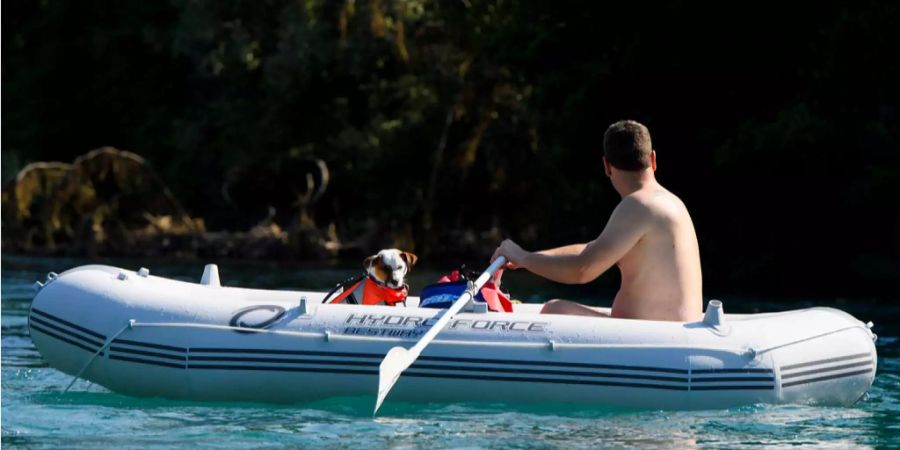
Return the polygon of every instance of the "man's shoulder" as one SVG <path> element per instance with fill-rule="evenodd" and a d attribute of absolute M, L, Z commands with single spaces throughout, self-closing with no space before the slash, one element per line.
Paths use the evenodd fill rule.
<path fill-rule="evenodd" d="M 621 206 L 633 211 L 645 211 L 654 215 L 662 213 L 685 209 L 682 201 L 675 195 L 666 189 L 659 187 L 659 188 L 636 191 L 622 199 Z"/>
<path fill-rule="evenodd" d="M 627 208 L 642 209 L 651 209 L 660 202 L 662 196 L 664 196 L 665 190 L 638 190 L 622 198 L 620 205 Z"/>
<path fill-rule="evenodd" d="M 654 201 L 641 193 L 636 192 L 628 195 L 622 198 L 616 209 L 619 214 L 623 216 L 627 216 L 632 220 L 651 216 L 655 208 L 653 205 Z"/>

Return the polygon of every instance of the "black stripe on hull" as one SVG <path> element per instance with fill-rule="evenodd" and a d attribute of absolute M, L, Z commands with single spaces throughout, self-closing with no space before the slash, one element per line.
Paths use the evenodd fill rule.
<path fill-rule="evenodd" d="M 525 377 L 491 376 L 466 375 L 462 374 L 441 374 L 423 373 L 413 371 L 409 372 L 404 372 L 404 376 L 437 378 L 470 379 L 484 381 L 498 381 L 521 382 L 566 384 L 587 385 L 622 387 L 642 388 L 668 390 L 685 391 L 689 390 L 687 386 L 677 386 L 637 383 L 609 381 L 582 380 L 562 379 L 531 378 Z"/>
<path fill-rule="evenodd" d="M 109 357 L 110 359 L 144 364 L 158 366 L 174 368 L 181 369 L 185 369 L 188 367 L 184 364 L 177 364 L 166 362 L 153 360 L 149 360 L 140 358 L 134 358 L 118 355 L 110 355 Z"/>
<path fill-rule="evenodd" d="M 481 363 L 490 364 L 539 365 L 567 367 L 572 367 L 621 370 L 657 372 L 689 375 L 689 370 L 685 369 L 665 368 L 640 366 L 622 365 L 598 364 L 566 362 L 538 361 L 495 359 L 471 358 L 441 357 L 433 356 L 421 356 L 417 359 L 422 360 Z"/>
<path fill-rule="evenodd" d="M 801 385 L 843 378 L 866 374 L 874 371 L 874 367 L 870 367 L 863 370 L 824 376 L 781 384 L 783 388 L 788 388 Z"/>
<path fill-rule="evenodd" d="M 815 369 L 787 374 L 782 374 L 782 380 L 787 380 L 793 378 L 802 377 L 814 374 L 831 372 L 868 366 L 872 365 L 872 360 L 869 360 L 860 362 L 824 368 Z"/>
<path fill-rule="evenodd" d="M 417 360 L 424 361 L 449 362 L 516 365 L 547 366 L 606 369 L 654 372 L 681 374 L 687 375 L 689 371 L 685 369 L 666 368 L 639 366 L 600 364 L 565 362 L 537 361 L 498 359 L 472 358 L 425 356 L 420 356 Z M 282 350 L 252 349 L 210 348 L 190 348 L 191 353 L 231 353 L 266 354 L 325 356 L 332 356 L 366 358 L 383 359 L 384 355 L 375 353 L 352 353 Z"/>
<path fill-rule="evenodd" d="M 688 386 L 676 386 L 608 381 L 520 377 L 435 373 L 419 372 L 412 368 L 402 375 L 409 377 L 464 379 L 483 381 L 497 381 L 566 384 L 628 387 L 684 391 L 688 391 Z M 190 365 L 188 369 L 237 370 L 267 371 L 309 372 L 320 373 L 365 375 L 376 376 L 380 373 L 376 370 L 337 370 L 325 368 L 304 367 L 266 366 L 216 365 Z"/>
<path fill-rule="evenodd" d="M 32 316 L 31 319 L 31 327 L 34 328 L 37 324 L 40 328 L 56 330 L 56 331 L 72 338 L 78 339 L 88 345 L 92 346 L 96 349 L 101 347 L 102 343 L 89 338 L 87 338 L 79 334 L 39 318 Z"/>
<path fill-rule="evenodd" d="M 44 329 L 40 326 L 32 324 L 30 328 L 51 337 L 66 343 L 82 349 L 91 353 L 95 353 L 99 347 L 95 348 L 91 348 L 79 342 L 66 338 L 48 330 Z"/>
<path fill-rule="evenodd" d="M 189 350 L 183 347 L 179 347 L 159 344 L 146 343 L 135 341 L 117 338 L 113 343 L 118 343 L 126 345 L 136 346 L 161 350 L 166 350 L 174 352 L 185 353 Z"/>
<path fill-rule="evenodd" d="M 58 322 L 67 326 L 85 333 L 101 340 L 105 341 L 106 337 L 103 335 L 94 331 L 80 326 L 42 311 L 36 308 L 32 307 L 31 312 L 38 315 L 51 320 Z"/>
<path fill-rule="evenodd" d="M 705 391 L 728 390 L 774 390 L 774 384 L 769 384 L 767 385 L 732 385 L 710 386 L 692 386 L 690 390 L 693 391 Z"/>
<path fill-rule="evenodd" d="M 741 368 L 737 369 L 702 369 L 692 370 L 691 373 L 692 375 L 703 374 L 740 374 L 767 373 L 771 374 L 773 372 L 772 369 L 762 368 Z"/>
<path fill-rule="evenodd" d="M 525 369 L 516 369 L 515 373 L 547 375 L 554 375 L 605 378 L 621 378 L 679 383 L 689 383 L 689 378 L 663 376 L 634 374 L 626 374 L 606 372 L 561 371 L 557 370 Z M 438 370 L 461 371 L 502 371 L 507 368 L 488 367 L 467 367 L 424 364 L 417 363 L 412 365 L 411 368 L 416 369 Z"/>
<path fill-rule="evenodd" d="M 372 358 L 383 359 L 384 354 L 368 353 L 335 352 L 313 351 L 291 350 L 269 349 L 255 349 L 249 348 L 245 349 L 229 348 L 191 348 L 191 353 L 227 353 L 260 354 L 287 355 L 322 356 L 354 357 L 357 358 Z"/>
<path fill-rule="evenodd" d="M 724 382 L 773 382 L 775 378 L 771 377 L 713 377 L 709 378 L 691 378 L 691 383 L 701 383 Z"/>
<path fill-rule="evenodd" d="M 861 354 L 856 354 L 819 360 L 782 366 L 780 369 L 783 372 L 799 368 L 819 365 L 862 358 L 865 357 L 870 357 L 870 353 L 859 353 Z"/>
<path fill-rule="evenodd" d="M 226 370 L 231 371 L 235 370 L 256 371 L 275 371 L 298 372 L 306 372 L 339 374 L 374 375 L 378 375 L 378 370 L 348 369 L 334 369 L 313 367 L 285 366 L 253 366 L 231 365 L 189 365 L 189 369 L 222 370 Z"/>
<path fill-rule="evenodd" d="M 111 352 L 124 353 L 146 356 L 179 361 L 186 362 L 186 357 L 183 355 L 172 355 L 155 352 L 151 352 L 147 351 L 131 349 L 120 347 L 115 345 L 111 345 L 110 348 Z"/>
<path fill-rule="evenodd" d="M 313 359 L 307 360 L 301 359 L 279 358 L 273 358 L 251 357 L 246 358 L 234 357 L 217 357 L 195 356 L 191 353 L 190 361 L 195 362 L 203 361 L 220 362 L 246 362 L 250 363 L 254 362 L 271 363 L 292 363 L 309 364 L 332 365 L 370 366 L 377 367 L 381 363 L 378 361 L 358 361 L 336 360 L 319 360 Z"/>
<path fill-rule="evenodd" d="M 187 348 L 119 339 L 115 340 L 110 359 L 126 362 L 181 369 L 308 372 L 337 374 L 377 375 L 382 354 L 370 353 L 330 352 L 290 350 L 203 348 Z M 743 390 L 773 390 L 775 384 L 704 385 L 695 387 L 692 383 L 720 383 L 773 382 L 769 377 L 749 376 L 692 378 L 690 370 L 640 366 L 563 362 L 426 356 L 421 356 L 419 361 L 452 362 L 497 365 L 521 365 L 584 368 L 681 374 L 686 377 L 658 375 L 515 368 L 515 374 L 549 375 L 656 381 L 676 383 L 672 385 L 623 381 L 492 375 L 484 374 L 442 373 L 421 372 L 424 370 L 439 370 L 459 372 L 485 372 L 509 370 L 503 367 L 452 366 L 422 363 L 415 364 L 403 375 L 413 377 L 467 379 L 486 381 L 499 381 L 588 385 L 684 391 Z M 303 360 L 283 358 L 209 356 L 190 356 L 196 353 L 293 355 L 343 357 L 373 359 L 373 361 L 323 360 Z M 59 329 L 69 335 L 93 344 L 93 348 L 43 328 L 41 323 L 53 326 L 33 315 L 36 322 L 35 329 L 51 337 L 93 353 L 102 345 L 70 331 Z M 298 364 L 355 366 L 360 368 L 337 368 L 293 366 L 254 366 L 235 364 L 204 364 L 190 363 L 196 361 L 222 362 L 291 363 Z M 748 374 L 771 373 L 770 369 L 751 368 L 747 369 L 707 369 L 694 371 L 695 374 Z M 40 315 L 85 333 L 105 339 L 102 335 L 40 311 L 35 311 Z M 120 345 L 133 346 L 182 353 L 177 355 L 127 348 Z M 174 360 L 182 363 L 147 359 L 146 357 Z"/>
<path fill-rule="evenodd" d="M 626 374 L 606 372 L 594 372 L 534 369 L 516 369 L 516 373 L 547 375 L 572 376 L 606 378 L 622 378 L 669 382 L 676 383 L 686 383 L 690 380 L 685 377 L 676 377 L 634 374 Z M 221 357 L 191 356 L 189 361 L 245 362 L 310 364 L 321 365 L 342 365 L 378 367 L 381 361 L 314 360 L 305 360 L 281 358 L 253 358 Z M 417 363 L 411 366 L 412 369 L 486 372 L 507 370 L 502 367 L 483 367 L 438 365 Z M 735 378 L 730 378 L 723 380 L 709 380 L 713 381 L 761 381 L 758 378 L 745 379 Z M 200 367 L 202 366 L 192 364 L 191 367 Z M 771 381 L 771 379 L 764 379 L 763 381 Z"/>

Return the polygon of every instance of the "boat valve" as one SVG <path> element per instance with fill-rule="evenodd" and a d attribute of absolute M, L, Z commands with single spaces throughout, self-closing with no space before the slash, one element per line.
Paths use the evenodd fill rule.
<path fill-rule="evenodd" d="M 207 264 L 204 268 L 203 275 L 202 273 L 200 284 L 215 287 L 221 287 L 219 275 L 218 268 L 216 264 Z"/>
<path fill-rule="evenodd" d="M 704 317 L 702 322 L 714 330 L 718 334 L 727 334 L 730 330 L 730 326 L 726 323 L 724 310 L 722 302 L 714 299 L 709 301 Z"/>

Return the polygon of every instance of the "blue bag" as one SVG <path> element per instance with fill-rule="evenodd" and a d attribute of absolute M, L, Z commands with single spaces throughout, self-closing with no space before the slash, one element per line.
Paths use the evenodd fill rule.
<path fill-rule="evenodd" d="M 424 287 L 420 295 L 420 302 L 419 306 L 425 308 L 435 308 L 440 309 L 449 308 L 465 291 L 468 286 L 468 281 L 458 281 L 454 282 L 449 282 L 432 284 Z M 475 298 L 475 301 L 484 302 L 483 295 L 479 292 Z"/>

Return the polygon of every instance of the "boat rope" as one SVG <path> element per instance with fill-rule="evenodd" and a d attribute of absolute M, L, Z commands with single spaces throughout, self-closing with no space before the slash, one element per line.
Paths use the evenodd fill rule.
<path fill-rule="evenodd" d="M 577 349 L 607 348 L 616 349 L 664 348 L 671 349 L 689 349 L 724 352 L 755 358 L 761 354 L 831 335 L 854 329 L 864 329 L 861 325 L 842 328 L 761 349 L 733 347 L 698 346 L 687 344 L 669 344 L 609 343 L 562 343 L 553 341 L 541 342 L 482 341 L 478 342 L 462 340 L 434 340 L 436 344 L 485 347 L 492 347 L 549 348 L 553 350 L 566 348 Z M 361 336 L 354 336 L 335 334 L 329 331 L 321 332 L 310 332 L 264 329 L 257 329 L 224 325 L 192 323 L 170 322 L 144 323 L 130 320 L 128 324 L 107 340 L 101 348 L 97 350 L 75 377 L 66 389 L 66 392 L 89 366 L 94 359 L 120 335 L 127 330 L 138 327 L 155 328 L 187 328 L 246 332 L 321 339 L 328 341 L 337 339 L 351 341 L 373 341 L 392 342 L 403 341 L 416 342 L 416 340 L 391 337 Z"/>
<path fill-rule="evenodd" d="M 758 355 L 782 348 L 798 344 L 834 334 L 854 329 L 862 329 L 867 332 L 867 328 L 859 325 L 846 327 L 834 330 L 808 337 L 796 340 L 766 348 L 758 350 L 752 349 L 748 349 L 754 357 Z"/>
<path fill-rule="evenodd" d="M 108 348 L 115 339 L 124 332 L 133 328 L 135 321 L 130 319 L 129 322 L 123 328 L 106 340 L 104 344 L 92 355 L 70 382 L 63 392 L 66 393 L 82 375 L 99 354 L 101 354 L 104 350 Z"/>
<path fill-rule="evenodd" d="M 563 343 L 552 341 L 523 342 L 507 341 L 487 341 L 443 340 L 437 339 L 433 342 L 437 344 L 484 347 L 491 347 L 550 348 L 556 349 L 569 348 L 575 349 L 588 348 L 639 349 L 645 348 L 692 349 L 707 351 L 716 351 L 748 356 L 756 354 L 752 349 L 736 347 L 700 347 L 688 344 L 669 344 L 587 343 Z M 259 333 L 330 340 L 390 342 L 404 341 L 414 343 L 418 340 L 413 338 L 408 339 L 392 337 L 358 336 L 336 334 L 329 331 L 319 332 L 307 332 L 265 329 L 257 329 L 224 325 L 192 323 L 168 322 L 145 323 L 134 322 L 132 327 L 177 328 L 187 328 L 232 331 L 247 333 Z"/>
<path fill-rule="evenodd" d="M 283 335 L 305 337 L 322 337 L 322 333 L 318 332 L 306 332 L 277 330 L 263 329 L 212 324 L 190 323 L 167 322 L 149 323 L 134 322 L 132 327 L 146 327 L 169 328 L 190 328 L 209 329 L 231 331 L 238 331 L 244 333 L 266 333 Z"/>

